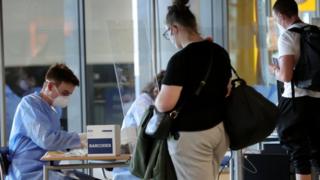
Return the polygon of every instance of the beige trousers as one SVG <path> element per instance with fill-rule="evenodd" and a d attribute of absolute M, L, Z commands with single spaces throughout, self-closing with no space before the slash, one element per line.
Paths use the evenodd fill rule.
<path fill-rule="evenodd" d="M 222 122 L 216 126 L 210 129 L 202 131 L 190 132 L 179 132 L 180 137 L 177 141 L 172 138 L 168 139 L 168 147 L 169 151 L 177 176 L 178 180 L 216 180 L 218 176 L 219 170 L 219 166 L 229 146 L 229 141 L 228 137 L 225 132 L 224 127 Z"/>

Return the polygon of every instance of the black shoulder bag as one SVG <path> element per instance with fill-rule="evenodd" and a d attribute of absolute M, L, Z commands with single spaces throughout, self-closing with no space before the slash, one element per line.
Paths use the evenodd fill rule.
<path fill-rule="evenodd" d="M 230 146 L 229 146 L 231 150 L 238 150 L 246 147 L 252 145 L 261 141 L 271 134 L 275 128 L 278 117 L 278 108 L 271 102 L 266 98 L 259 93 L 253 88 L 247 85 L 245 80 L 241 79 L 233 67 L 231 67 L 232 71 L 236 75 L 236 79 L 232 80 L 232 90 L 229 97 L 226 100 L 227 106 L 227 110 L 226 119 L 224 119 L 224 124 L 226 131 L 229 136 L 230 140 Z"/>

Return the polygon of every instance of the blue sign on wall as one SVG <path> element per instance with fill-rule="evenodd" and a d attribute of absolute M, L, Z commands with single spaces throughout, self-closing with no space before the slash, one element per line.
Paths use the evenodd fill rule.
<path fill-rule="evenodd" d="M 112 154 L 113 152 L 113 145 L 112 138 L 104 138 L 102 139 L 88 139 L 88 154 Z"/>

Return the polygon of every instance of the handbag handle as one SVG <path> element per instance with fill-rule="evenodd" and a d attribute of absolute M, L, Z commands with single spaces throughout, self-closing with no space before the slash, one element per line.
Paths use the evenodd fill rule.
<path fill-rule="evenodd" d="M 237 78 L 238 79 L 243 79 L 241 78 L 240 77 L 236 71 L 230 63 L 230 67 L 232 71 L 235 75 Z"/>
<path fill-rule="evenodd" d="M 236 77 L 236 78 L 231 80 L 232 89 L 233 88 L 234 88 L 240 85 L 245 85 L 247 84 L 245 80 L 241 78 L 237 72 L 230 63 L 230 67 L 233 73 Z"/>

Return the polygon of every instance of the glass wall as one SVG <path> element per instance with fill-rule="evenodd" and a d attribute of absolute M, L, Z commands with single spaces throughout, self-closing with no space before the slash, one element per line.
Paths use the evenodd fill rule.
<path fill-rule="evenodd" d="M 32 0 L 28 1 L 10 0 L 2 0 L 3 8 L 3 46 L 5 78 L 6 130 L 7 139 L 8 139 L 15 110 L 22 97 L 36 91 L 38 92 L 41 90 L 45 74 L 49 66 L 55 63 L 66 63 L 79 61 L 78 55 L 79 41 L 72 37 L 77 33 L 78 23 L 77 18 L 78 14 L 77 9 L 77 0 L 69 0 L 68 1 L 60 0 L 53 1 L 47 0 Z M 68 109 L 61 111 L 61 122 L 64 129 L 68 129 Z M 74 71 L 76 69 L 71 66 Z"/>
<path fill-rule="evenodd" d="M 136 94 L 139 94 L 142 88 L 152 77 L 151 38 L 150 34 L 151 28 L 150 16 L 152 11 L 149 0 L 141 1 L 110 1 L 100 0 L 95 1 L 59 0 L 55 1 L 43 0 L 20 1 L 14 0 L 3 0 L 3 42 L 4 66 L 6 98 L 6 119 L 8 124 L 6 129 L 10 130 L 15 109 L 22 97 L 35 91 L 40 91 L 44 80 L 44 76 L 49 66 L 55 63 L 66 63 L 82 81 L 80 87 L 76 89 L 71 99 L 69 107 L 61 112 L 61 117 L 63 128 L 72 131 L 84 131 L 86 124 L 121 124 L 124 115 L 134 99 Z"/>
<path fill-rule="evenodd" d="M 259 54 L 257 46 L 257 38 L 258 32 L 257 25 L 257 10 L 256 12 L 257 5 L 257 1 L 247 0 L 228 0 L 228 6 L 229 14 L 228 12 L 229 35 L 229 51 L 231 59 L 235 67 L 244 78 L 251 84 L 256 84 L 258 77 L 258 72 L 257 68 L 258 66 L 257 61 L 259 58 Z"/>
<path fill-rule="evenodd" d="M 271 9 L 275 0 L 228 0 L 228 9 L 229 51 L 233 65 L 237 69 L 238 73 L 259 91 L 273 102 L 277 103 L 277 93 L 276 80 L 271 75 L 268 70 L 268 64 L 272 63 L 272 58 L 277 56 L 277 46 L 278 30 L 272 15 Z M 316 24 L 319 22 L 319 7 L 319 1 L 315 0 L 307 0 L 298 3 L 299 9 L 299 15 L 304 22 Z"/>
<path fill-rule="evenodd" d="M 277 104 L 277 90 L 275 78 L 268 73 L 268 65 L 271 61 L 268 46 L 272 40 L 273 47 L 277 46 L 275 41 L 267 34 L 269 21 L 270 1 L 268 0 L 228 0 L 228 21 L 229 51 L 232 63 L 234 67 L 238 72 L 240 76 L 246 80 L 249 84 L 254 86 L 257 90 L 270 100 Z"/>

